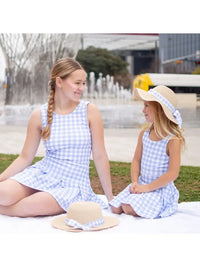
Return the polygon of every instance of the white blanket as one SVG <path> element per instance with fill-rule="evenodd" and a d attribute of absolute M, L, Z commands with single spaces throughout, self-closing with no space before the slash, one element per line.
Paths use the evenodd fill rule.
<path fill-rule="evenodd" d="M 200 202 L 183 202 L 178 205 L 178 211 L 171 216 L 165 218 L 157 219 L 146 219 L 123 214 L 118 215 L 111 213 L 110 209 L 106 209 L 102 210 L 103 215 L 110 216 L 114 216 L 119 218 L 120 222 L 118 226 L 110 229 L 104 230 L 104 234 L 110 234 L 117 233 L 128 234 L 132 233 L 137 234 L 141 233 L 142 234 L 147 233 L 151 234 L 164 233 L 200 233 Z M 31 218 L 24 218 L 12 217 L 0 215 L 0 234 L 39 234 L 43 233 L 47 234 L 52 233 L 59 232 L 63 234 L 61 230 L 58 230 L 51 227 L 51 222 L 54 216 L 41 217 Z M 104 200 L 105 200 L 105 195 L 98 195 Z M 98 235 L 100 233 L 97 232 L 92 234 Z"/>
<path fill-rule="evenodd" d="M 199 262 L 199 248 L 198 244 L 200 240 L 200 202 L 183 202 L 178 205 L 178 211 L 173 215 L 165 218 L 157 219 L 148 219 L 138 218 L 124 214 L 120 215 L 116 215 L 111 213 L 110 209 L 102 211 L 105 216 L 115 216 L 119 218 L 120 222 L 118 226 L 108 229 L 102 231 L 73 233 L 60 230 L 51 227 L 51 222 L 54 216 L 31 218 L 25 218 L 11 217 L 0 215 L 0 262 L 6 262 L 3 266 L 33 266 L 37 267 L 44 266 L 66 266 L 69 261 L 74 263 L 69 266 L 99 266 L 103 267 L 112 266 L 128 266 L 130 262 L 137 263 L 142 266 L 159 266 L 161 261 L 163 266 L 170 266 L 171 262 L 171 257 L 174 257 L 173 262 L 177 261 L 178 266 L 198 266 Z M 105 200 L 105 196 L 101 195 L 99 196 Z M 170 257 L 165 256 L 170 254 Z"/>

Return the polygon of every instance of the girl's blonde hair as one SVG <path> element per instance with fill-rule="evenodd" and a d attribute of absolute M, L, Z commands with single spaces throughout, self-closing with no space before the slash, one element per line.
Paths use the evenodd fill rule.
<path fill-rule="evenodd" d="M 71 73 L 75 71 L 83 68 L 80 63 L 73 59 L 66 57 L 68 58 L 63 58 L 57 61 L 54 65 L 51 70 L 49 84 L 50 92 L 48 101 L 47 116 L 47 123 L 46 127 L 42 130 L 42 134 L 41 134 L 43 139 L 47 141 L 50 136 L 50 126 L 53 120 L 54 103 L 54 99 L 56 87 L 56 78 L 59 77 L 62 79 L 64 79 L 68 77 Z"/>
<path fill-rule="evenodd" d="M 149 127 L 154 129 L 157 136 L 163 139 L 164 138 L 169 135 L 173 134 L 174 136 L 180 140 L 182 148 L 185 148 L 185 139 L 182 133 L 183 129 L 182 128 L 180 129 L 179 125 L 168 119 L 163 110 L 161 105 L 158 102 L 154 101 L 150 101 L 150 102 L 154 108 L 155 112 L 154 119 L 154 121 L 152 125 Z M 145 130 L 146 129 L 150 126 L 145 126 Z"/>

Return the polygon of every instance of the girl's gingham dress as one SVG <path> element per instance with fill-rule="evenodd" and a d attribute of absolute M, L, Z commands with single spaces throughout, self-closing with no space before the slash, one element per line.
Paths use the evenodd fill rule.
<path fill-rule="evenodd" d="M 50 138 L 46 141 L 43 142 L 46 149 L 46 156 L 40 161 L 22 171 L 11 178 L 22 184 L 40 191 L 44 191 L 50 193 L 64 210 L 67 210 L 68 206 L 73 202 L 80 201 L 91 201 L 96 202 L 101 205 L 102 208 L 107 208 L 107 204 L 102 201 L 93 191 L 90 185 L 89 174 L 89 167 L 91 151 L 91 134 L 87 119 L 87 106 L 89 102 L 81 101 L 80 103 L 72 113 L 67 115 L 60 115 L 53 112 L 53 121 L 51 127 L 51 131 Z M 42 129 L 47 125 L 47 103 L 41 107 L 42 121 Z"/>
<path fill-rule="evenodd" d="M 146 218 L 155 218 L 168 216 L 174 213 L 178 206 L 179 193 L 173 182 L 171 182 L 163 187 L 153 191 L 144 193 L 136 194 L 130 193 L 129 189 L 131 185 L 129 185 L 113 199 L 110 203 L 112 206 L 117 207 L 121 206 L 122 203 L 129 204 L 139 216 Z M 141 173 L 138 182 L 143 185 L 144 184 L 148 184 L 159 178 L 163 174 L 168 171 L 169 161 L 169 157 L 166 153 L 166 149 L 168 141 L 170 140 L 170 135 L 166 138 L 159 141 L 154 141 L 150 140 L 149 135 L 149 131 L 145 131 L 143 135 L 143 150 L 141 164 Z"/>

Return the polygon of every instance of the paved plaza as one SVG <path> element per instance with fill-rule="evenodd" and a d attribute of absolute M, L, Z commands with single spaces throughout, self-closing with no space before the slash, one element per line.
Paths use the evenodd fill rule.
<path fill-rule="evenodd" d="M 105 143 L 110 162 L 111 161 L 131 162 L 133 156 L 137 141 L 138 136 L 140 129 L 133 128 L 121 129 L 112 129 L 106 128 L 104 134 L 105 132 Z M 19 154 L 23 146 L 26 134 L 26 127 L 24 126 L 0 125 L 0 153 L 13 154 Z M 200 145 L 200 128 L 186 128 L 185 131 L 186 145 L 187 145 L 186 149 L 182 154 L 181 165 L 194 166 L 200 166 L 200 155 L 199 151 Z M 36 156 L 44 156 L 45 152 L 42 142 L 41 142 Z"/>

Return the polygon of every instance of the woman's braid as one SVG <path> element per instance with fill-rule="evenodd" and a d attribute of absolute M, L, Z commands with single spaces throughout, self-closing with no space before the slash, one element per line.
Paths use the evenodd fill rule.
<path fill-rule="evenodd" d="M 43 129 L 42 133 L 42 137 L 45 141 L 46 140 L 50 137 L 50 126 L 53 120 L 54 101 L 55 89 L 55 81 L 50 81 L 49 83 L 50 89 L 50 93 L 48 101 L 47 116 L 47 124 L 45 128 Z"/>

